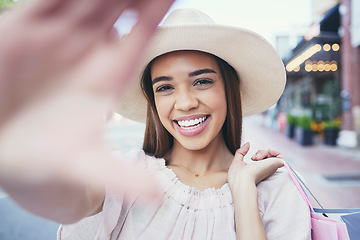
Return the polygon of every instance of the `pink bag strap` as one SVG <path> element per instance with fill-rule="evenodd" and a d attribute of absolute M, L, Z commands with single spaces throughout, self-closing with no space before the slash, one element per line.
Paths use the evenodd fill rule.
<path fill-rule="evenodd" d="M 284 164 L 284 166 L 287 170 L 292 180 L 296 186 L 298 190 L 301 194 L 304 200 L 307 204 L 309 208 L 309 212 L 315 214 L 314 210 L 308 198 L 300 185 L 290 168 L 286 162 L 287 161 L 282 160 Z"/>

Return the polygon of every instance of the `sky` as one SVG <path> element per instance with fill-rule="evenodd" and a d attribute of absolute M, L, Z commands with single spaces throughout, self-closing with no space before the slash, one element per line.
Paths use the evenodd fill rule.
<path fill-rule="evenodd" d="M 220 24 L 230 25 L 249 29 L 256 32 L 266 38 L 269 42 L 275 46 L 275 35 L 286 35 L 291 31 L 297 31 L 299 35 L 303 35 L 313 22 L 312 9 L 312 0 L 176 0 L 170 10 L 181 8 L 195 8 L 204 12 Z M 121 35 L 129 32 L 136 21 L 137 17 L 130 10 L 121 17 L 115 25 Z"/>
<path fill-rule="evenodd" d="M 288 29 L 294 29 L 303 28 L 312 24 L 312 0 L 176 0 L 171 9 L 180 8 L 195 8 L 203 11 L 213 18 L 217 23 L 236 26 L 246 28 L 254 31 L 265 37 L 268 41 L 273 42 L 274 35 L 280 32 L 288 31 Z"/>

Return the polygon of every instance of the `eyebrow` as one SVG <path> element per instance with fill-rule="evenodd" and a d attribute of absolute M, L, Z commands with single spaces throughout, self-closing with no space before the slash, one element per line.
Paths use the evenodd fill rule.
<path fill-rule="evenodd" d="M 206 68 L 197 70 L 194 71 L 189 73 L 188 76 L 191 77 L 197 76 L 202 74 L 211 73 L 218 73 L 214 70 L 209 68 Z M 161 77 L 157 77 L 152 80 L 152 85 L 156 84 L 157 82 L 164 81 L 170 81 L 174 78 L 166 76 L 159 76 Z"/>
<path fill-rule="evenodd" d="M 164 81 L 170 81 L 173 79 L 171 77 L 163 76 L 159 76 L 161 77 L 157 77 L 152 80 L 152 85 L 156 84 L 157 82 Z"/>
<path fill-rule="evenodd" d="M 202 69 L 201 69 L 191 72 L 190 74 L 189 72 L 189 77 L 197 76 L 202 74 L 209 73 L 215 73 L 216 75 L 216 71 L 212 69 L 206 68 Z"/>

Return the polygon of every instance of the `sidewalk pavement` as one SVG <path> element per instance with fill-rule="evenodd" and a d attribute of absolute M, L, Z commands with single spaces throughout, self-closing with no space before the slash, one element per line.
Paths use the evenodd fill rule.
<path fill-rule="evenodd" d="M 301 173 L 306 180 L 307 184 L 324 208 L 360 208 L 360 150 L 342 148 L 337 146 L 327 146 L 321 143 L 317 143 L 312 146 L 301 146 L 293 140 L 287 138 L 285 134 L 276 130 L 271 129 L 262 123 L 261 116 L 250 117 L 245 119 L 243 125 L 243 143 L 250 142 L 252 151 L 248 154 L 250 158 L 258 149 L 274 149 L 280 151 L 295 170 Z"/>

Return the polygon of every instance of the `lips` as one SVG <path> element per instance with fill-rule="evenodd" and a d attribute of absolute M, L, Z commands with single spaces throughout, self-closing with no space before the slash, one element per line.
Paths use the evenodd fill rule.
<path fill-rule="evenodd" d="M 209 121 L 210 117 L 210 115 L 194 115 L 190 116 L 182 117 L 176 119 L 173 121 L 176 129 L 177 129 L 179 133 L 185 136 L 194 136 L 200 134 L 206 127 Z"/>

